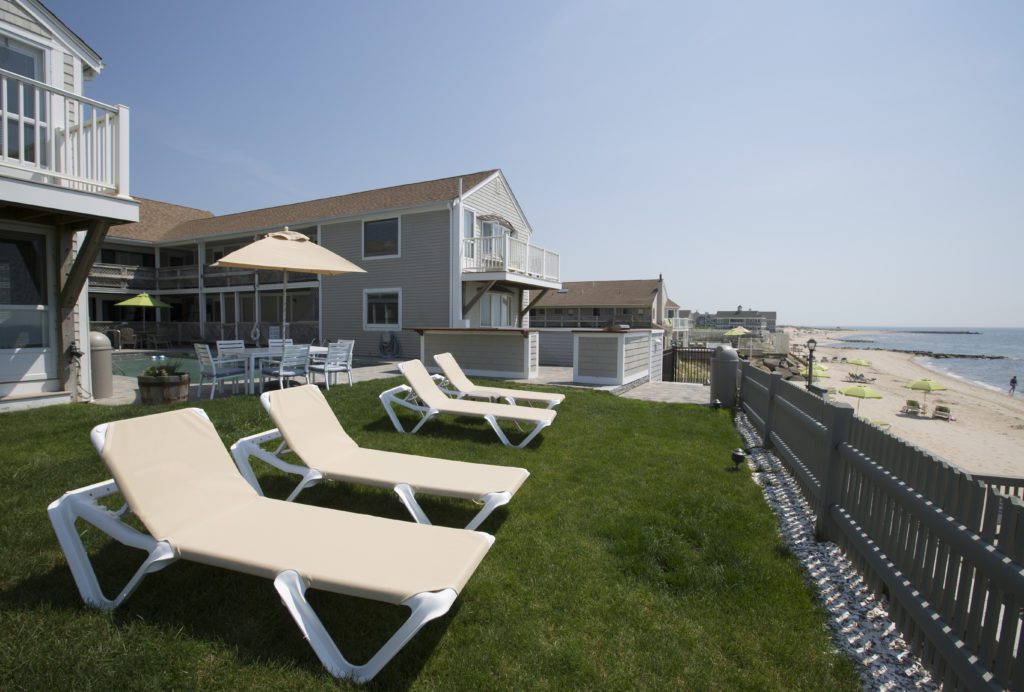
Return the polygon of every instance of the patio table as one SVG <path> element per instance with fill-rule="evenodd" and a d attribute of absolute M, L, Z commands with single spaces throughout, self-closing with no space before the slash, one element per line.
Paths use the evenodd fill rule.
<path fill-rule="evenodd" d="M 232 352 L 233 354 L 244 355 L 248 362 L 247 365 L 246 394 L 253 394 L 255 391 L 255 380 L 257 369 L 257 364 L 259 360 L 269 358 L 278 358 L 283 356 L 283 348 L 277 348 L 272 349 L 268 347 L 248 347 L 241 351 Z M 317 346 L 310 346 L 310 356 L 315 354 L 319 355 L 327 353 L 327 347 Z"/>

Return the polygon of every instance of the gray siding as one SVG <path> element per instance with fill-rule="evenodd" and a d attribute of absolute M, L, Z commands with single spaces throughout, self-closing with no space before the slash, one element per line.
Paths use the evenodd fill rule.
<path fill-rule="evenodd" d="M 572 366 L 573 350 L 573 333 L 567 330 L 563 331 L 540 331 L 539 364 L 545 366 L 553 366 L 568 367 Z"/>
<path fill-rule="evenodd" d="M 515 228 L 514 236 L 518 238 L 529 239 L 531 232 L 527 221 L 517 208 L 510 190 L 504 183 L 500 175 L 479 190 L 464 198 L 466 205 L 473 208 L 478 216 L 490 214 L 497 214 L 511 222 Z M 479 235 L 479 223 L 478 221 L 475 235 Z"/>
<path fill-rule="evenodd" d="M 349 259 L 364 269 L 367 273 L 323 277 L 323 336 L 329 339 L 356 339 L 355 352 L 360 355 L 377 355 L 383 331 L 363 329 L 363 289 L 402 288 L 401 305 L 402 331 L 398 334 L 403 358 L 416 358 L 420 352 L 419 336 L 412 330 L 416 328 L 449 326 L 450 274 L 449 211 L 436 211 L 402 215 L 400 223 L 400 257 L 391 259 L 362 259 L 362 220 L 322 225 L 321 242 L 327 248 Z"/>
<path fill-rule="evenodd" d="M 5 22 L 41 36 L 51 38 L 50 32 L 33 18 L 19 5 L 11 0 L 0 0 L 0 22 Z"/>
<path fill-rule="evenodd" d="M 631 375 L 644 372 L 649 369 L 650 361 L 650 348 L 648 335 L 629 335 L 625 337 L 624 358 L 624 376 L 626 381 L 630 380 Z"/>
<path fill-rule="evenodd" d="M 527 377 L 524 371 L 524 338 L 518 330 L 509 332 L 488 334 L 464 332 L 452 332 L 430 333 L 424 335 L 424 361 L 430 368 L 435 366 L 433 356 L 440 353 L 450 352 L 455 358 L 466 373 L 507 373 L 511 376 Z"/>
<path fill-rule="evenodd" d="M 578 369 L 579 375 L 587 377 L 618 378 L 617 360 L 619 345 L 619 339 L 615 337 L 578 335 Z"/>

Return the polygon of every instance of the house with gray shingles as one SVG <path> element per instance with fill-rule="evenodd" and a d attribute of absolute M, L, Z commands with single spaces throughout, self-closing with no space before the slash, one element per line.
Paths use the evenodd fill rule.
<path fill-rule="evenodd" d="M 93 320 L 101 324 L 142 319 L 113 305 L 138 291 L 148 291 L 172 306 L 158 311 L 157 323 L 164 336 L 178 342 L 239 338 L 252 342 L 266 341 L 268 326 L 280 323 L 282 306 L 282 275 L 276 272 L 211 267 L 220 257 L 286 225 L 367 270 L 365 274 L 322 276 L 289 273 L 287 290 L 289 335 L 297 341 L 355 339 L 357 355 L 420 356 L 420 337 L 416 329 L 513 328 L 525 326 L 531 302 L 559 285 L 559 255 L 533 244 L 533 230 L 501 170 L 494 170 L 219 216 L 200 210 L 142 199 L 139 223 L 114 228 L 90 274 L 90 308 Z"/>
<path fill-rule="evenodd" d="M 88 353 L 89 320 L 82 297 L 89 271 L 110 227 L 138 220 L 138 203 L 129 196 L 129 112 L 126 106 L 104 104 L 84 96 L 84 84 L 100 74 L 105 65 L 99 55 L 47 8 L 34 0 L 0 0 L 0 410 L 38 406 L 90 398 L 91 384 Z"/>
<path fill-rule="evenodd" d="M 565 282 L 560 290 L 550 292 L 540 299 L 530 313 L 530 326 L 538 328 L 602 328 L 623 324 L 636 328 L 661 328 L 668 322 L 670 310 L 678 310 L 678 306 L 668 297 L 663 278 L 659 275 L 659 279 Z"/>

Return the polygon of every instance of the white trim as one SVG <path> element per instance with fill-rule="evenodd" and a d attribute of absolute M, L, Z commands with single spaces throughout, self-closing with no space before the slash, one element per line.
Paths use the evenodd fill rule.
<path fill-rule="evenodd" d="M 99 74 L 105 66 L 100 56 L 79 37 L 72 32 L 59 18 L 40 3 L 30 0 L 21 0 L 18 4 L 40 24 L 50 32 L 53 40 L 59 42 L 77 58 L 88 61 L 90 69 Z"/>
<path fill-rule="evenodd" d="M 395 216 L 384 216 L 377 218 L 363 218 L 361 222 L 360 241 L 361 259 L 364 261 L 370 261 L 392 259 L 401 259 L 401 240 L 402 214 Z M 365 253 L 365 241 L 366 223 L 371 222 L 389 221 L 393 219 L 397 222 L 397 253 L 390 255 L 377 255 L 368 257 Z"/>
<path fill-rule="evenodd" d="M 513 204 L 526 226 L 531 238 L 534 232 L 532 226 L 525 214 L 503 172 L 499 169 L 492 175 L 477 185 L 469 191 L 464 193 L 463 198 L 468 197 L 479 190 L 499 176 L 505 187 Z"/>
<path fill-rule="evenodd" d="M 402 331 L 403 308 L 402 303 L 402 288 L 398 287 L 390 287 L 388 288 L 364 288 L 362 294 L 362 319 L 364 331 Z M 367 323 L 367 295 L 370 293 L 397 293 L 398 297 L 398 325 L 372 325 Z"/>

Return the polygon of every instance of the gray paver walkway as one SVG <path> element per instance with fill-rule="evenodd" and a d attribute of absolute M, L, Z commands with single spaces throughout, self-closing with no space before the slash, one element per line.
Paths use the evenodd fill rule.
<path fill-rule="evenodd" d="M 710 400 L 709 386 L 697 384 L 666 382 L 649 382 L 638 386 L 620 395 L 624 398 L 636 399 L 668 403 L 674 403 L 709 404 Z"/>

